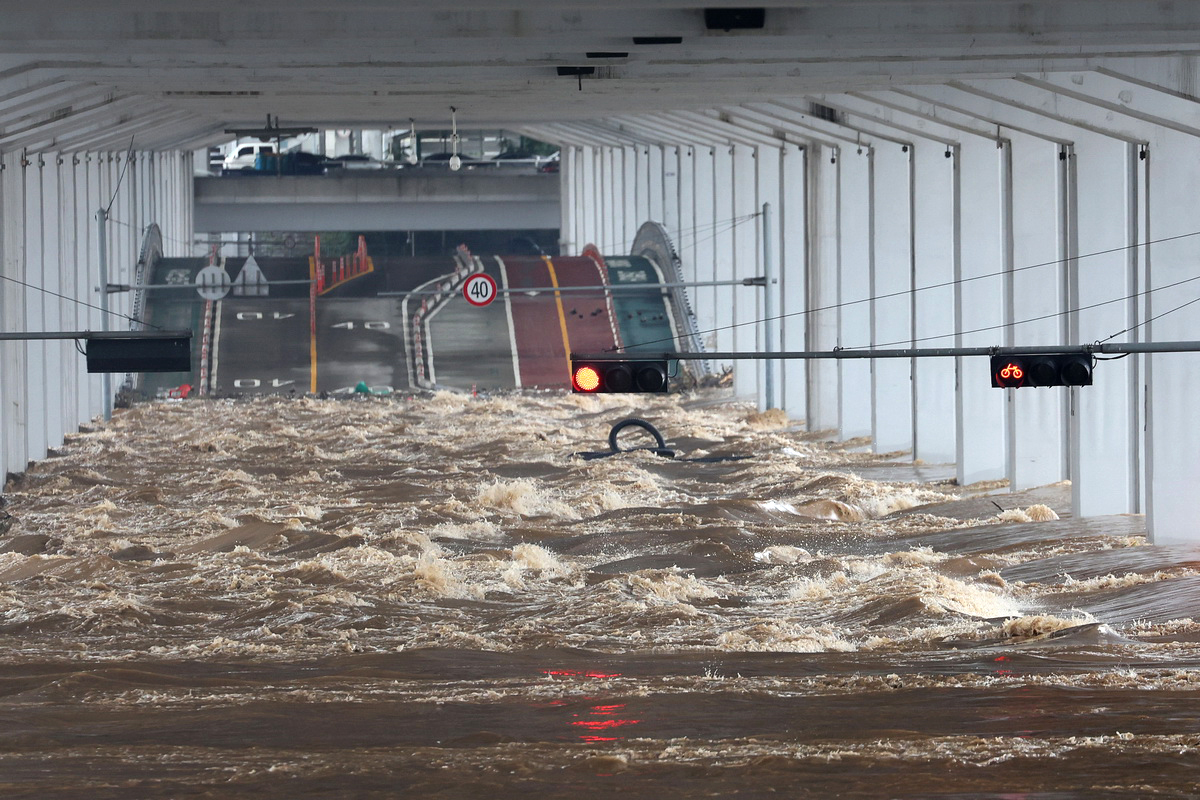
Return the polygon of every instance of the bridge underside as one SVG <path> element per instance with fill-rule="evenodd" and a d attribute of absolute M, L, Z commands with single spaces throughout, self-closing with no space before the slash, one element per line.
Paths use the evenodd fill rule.
<path fill-rule="evenodd" d="M 102 261 L 112 282 L 133 283 L 145 228 L 158 222 L 166 256 L 205 257 L 193 243 L 196 230 L 225 226 L 241 200 L 206 222 L 193 194 L 192 151 L 275 117 L 286 127 L 448 130 L 452 125 L 515 130 L 562 147 L 558 227 L 566 254 L 595 242 L 603 252 L 626 253 L 644 221 L 660 222 L 675 243 L 683 279 L 710 283 L 691 294 L 696 326 L 717 350 L 824 349 L 903 344 L 1010 345 L 1193 339 L 1200 324 L 1196 261 L 1200 61 L 1200 4 L 1126 0 L 731 3 L 765 9 L 761 28 L 710 23 L 701 8 L 615 0 L 587 7 L 539 0 L 440 4 L 436 7 L 351 0 L 334 10 L 314 0 L 216 1 L 181 10 L 107 1 L 49 0 L 6 13 L 0 37 L 0 315 L 8 329 L 98 328 Z M 784 364 L 769 387 L 763 365 L 732 364 L 738 393 L 844 438 L 870 436 L 878 449 L 928 461 L 955 461 L 959 482 L 1008 479 L 1013 487 L 1070 479 L 1077 514 L 1147 513 L 1155 541 L 1197 540 L 1192 496 L 1200 480 L 1200 436 L 1191 401 L 1200 391 L 1200 355 L 1168 353 L 1097 364 L 1095 385 L 1086 389 L 993 390 L 982 360 Z M 5 471 L 18 471 L 103 407 L 102 390 L 70 345 L 0 343 L 0 451 Z M 407 210 L 362 208 L 365 218 L 425 213 L 445 231 L 449 207 L 422 191 Z M 547 214 L 546 202 L 479 197 L 487 212 Z M 114 295 L 109 324 L 127 327 L 134 310 L 127 297 Z M 295 211 L 270 217 L 285 229 L 317 224 L 314 217 Z M 767 274 L 769 290 L 731 285 Z"/>

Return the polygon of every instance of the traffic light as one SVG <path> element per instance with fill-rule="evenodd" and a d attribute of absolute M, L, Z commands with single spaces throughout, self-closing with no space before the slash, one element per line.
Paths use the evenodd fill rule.
<path fill-rule="evenodd" d="M 1023 354 L 991 356 L 992 387 L 998 388 L 1042 387 L 1053 386 L 1083 386 L 1092 385 L 1092 356 L 1084 353 L 1059 353 L 1055 354 Z"/>
<path fill-rule="evenodd" d="M 664 392 L 668 391 L 668 375 L 667 360 L 577 361 L 572 360 L 571 365 L 571 379 L 573 391 L 587 393 L 643 393 Z"/>

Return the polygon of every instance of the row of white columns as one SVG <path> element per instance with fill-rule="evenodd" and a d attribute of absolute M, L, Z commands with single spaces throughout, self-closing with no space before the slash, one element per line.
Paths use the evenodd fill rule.
<path fill-rule="evenodd" d="M 692 297 L 708 348 L 760 352 L 767 324 L 776 327 L 783 350 L 878 347 L 1009 346 L 1200 339 L 1200 265 L 1200 208 L 1193 199 L 1200 174 L 1200 106 L 1168 83 L 1173 72 L 1156 61 L 1122 63 L 1129 70 L 1043 75 L 794 100 L 540 128 L 536 133 L 564 144 L 564 249 L 575 252 L 590 240 L 607 253 L 626 253 L 636 227 L 648 219 L 662 222 L 673 236 L 689 281 L 747 278 L 763 273 L 762 206 L 774 209 L 768 251 L 779 258 L 779 308 L 767 313 L 756 288 L 698 287 Z M 1091 388 L 993 390 L 986 358 L 786 362 L 775 397 L 764 397 L 761 362 L 739 362 L 734 381 L 739 395 L 782 407 L 814 429 L 833 429 L 842 438 L 870 437 L 876 450 L 932 462 L 954 462 L 962 484 L 1007 478 L 1013 490 L 1071 479 L 1075 513 L 1087 516 L 1146 512 L 1155 542 L 1198 540 L 1190 496 L 1200 487 L 1200 424 L 1192 420 L 1191 395 L 1200 395 L 1200 354 L 1157 354 L 1098 362 Z"/>
<path fill-rule="evenodd" d="M 0 332 L 102 330 L 97 210 L 108 209 L 109 220 L 105 228 L 110 282 L 131 284 L 146 226 L 159 223 L 166 255 L 192 255 L 192 154 L 179 152 L 89 153 L 3 152 L 0 161 Z M 87 375 L 85 361 L 70 340 L 0 341 L 0 475 L 23 471 L 30 461 L 41 459 L 70 432 L 104 411 L 102 375 Z M 110 294 L 109 327 L 114 330 L 129 329 L 130 294 Z"/>
<path fill-rule="evenodd" d="M 691 290 L 702 340 L 709 350 L 755 350 L 764 348 L 770 324 L 776 348 L 799 349 L 806 340 L 806 319 L 780 315 L 802 306 L 806 295 L 805 248 L 795 246 L 806 239 L 805 152 L 803 145 L 763 146 L 772 143 L 703 136 L 694 141 L 669 146 L 649 139 L 649 135 L 682 134 L 692 122 L 681 120 L 654 120 L 652 128 L 641 129 L 634 119 L 621 122 L 626 131 L 601 132 L 607 138 L 564 148 L 564 185 L 563 252 L 577 252 L 592 242 L 605 254 L 628 254 L 639 226 L 649 219 L 663 224 L 680 254 L 685 282 L 744 280 L 765 274 L 764 251 L 771 254 L 779 281 L 773 288 L 775 308 L 768 315 L 761 288 L 740 286 L 704 286 Z M 804 362 L 787 362 L 776 368 L 773 397 L 765 397 L 764 367 L 737 369 L 734 374 L 738 395 L 760 398 L 763 405 L 803 407 L 808 386 Z M 771 217 L 766 229 L 772 242 L 764 242 L 763 207 Z M 577 127 L 573 134 L 582 137 L 588 134 Z"/>

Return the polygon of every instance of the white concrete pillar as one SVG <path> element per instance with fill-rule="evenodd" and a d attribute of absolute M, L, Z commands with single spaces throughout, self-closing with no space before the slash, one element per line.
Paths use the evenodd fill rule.
<path fill-rule="evenodd" d="M 561 190 L 566 201 L 561 206 L 561 215 L 560 248 L 563 253 L 578 253 L 586 243 L 582 241 L 579 219 L 581 208 L 580 182 L 581 178 L 579 158 L 581 148 L 574 146 L 560 148 Z"/>
<path fill-rule="evenodd" d="M 646 221 L 664 222 L 665 217 L 664 200 L 665 196 L 664 175 L 664 149 L 661 145 L 646 147 L 647 161 L 646 167 L 648 194 L 648 205 Z"/>
<path fill-rule="evenodd" d="M 774 270 L 779 282 L 776 291 L 778 299 L 777 343 L 781 351 L 807 349 L 809 294 L 807 171 L 807 151 L 801 146 L 790 144 L 781 147 L 779 160 L 778 211 L 774 216 L 778 231 Z M 808 364 L 800 360 L 778 361 L 777 376 L 781 406 L 790 418 L 811 423 L 808 401 Z"/>
<path fill-rule="evenodd" d="M 839 311 L 836 307 L 839 300 L 840 272 L 840 169 L 838 162 L 841 154 L 838 148 L 825 145 L 812 145 L 806 158 L 806 177 L 809 193 L 807 228 L 813 232 L 808 244 L 809 282 L 807 308 L 813 309 L 806 317 L 807 342 L 811 349 L 830 351 L 839 344 Z M 839 362 L 831 360 L 817 360 L 807 365 L 809 378 L 808 403 L 808 423 L 811 430 L 839 430 L 840 409 L 839 388 Z M 786 245 L 791 251 L 792 243 L 790 239 Z"/>
<path fill-rule="evenodd" d="M 622 204 L 623 232 L 621 239 L 622 251 L 613 255 L 628 255 L 640 223 L 645 219 L 639 215 L 638 188 L 638 163 L 637 147 L 630 145 L 621 147 L 623 198 Z"/>
<path fill-rule="evenodd" d="M 89 329 L 100 330 L 103 325 L 103 314 L 100 310 L 99 275 L 99 232 L 95 219 L 96 212 L 106 206 L 109 198 L 105 196 L 103 182 L 104 166 L 101 153 L 87 153 L 84 157 L 84 169 L 88 176 L 88 197 L 84 209 L 87 218 L 84 224 L 87 234 L 86 256 L 88 265 L 87 269 Z M 89 399 L 92 416 L 99 414 L 104 408 L 103 378 L 102 374 L 89 374 Z"/>
<path fill-rule="evenodd" d="M 678 237 L 680 214 L 680 201 L 679 180 L 681 147 L 677 145 L 662 148 L 662 213 L 661 222 L 678 253 Z"/>
<path fill-rule="evenodd" d="M 920 347 L 950 346 L 956 323 L 954 311 L 955 245 L 955 153 L 957 147 L 920 146 L 914 151 L 914 200 L 913 209 L 914 283 L 915 287 L 913 329 L 916 345 Z M 955 416 L 955 363 L 953 358 L 914 359 L 914 458 L 930 463 L 952 463 L 957 456 Z"/>
<path fill-rule="evenodd" d="M 1087 162 L 1082 161 L 1077 150 L 1073 164 L 1077 189 L 1074 200 L 1077 259 L 1072 260 L 1068 283 L 1070 307 L 1080 309 L 1069 321 L 1068 340 L 1075 344 L 1104 340 L 1141 322 L 1137 300 L 1108 302 L 1138 292 L 1138 263 L 1133 245 L 1137 243 L 1136 195 L 1137 147 L 1102 137 L 1088 137 L 1078 146 L 1089 151 Z M 1073 495 L 1074 512 L 1086 516 L 1128 513 L 1139 509 L 1139 458 L 1136 432 L 1141 427 L 1138 393 L 1132 388 L 1138 372 L 1136 358 L 1099 362 L 1090 387 L 1067 390 L 1073 398 L 1068 410 L 1074 412 L 1069 474 L 1077 488 Z M 1112 338 L 1116 342 L 1136 340 L 1137 332 Z"/>
<path fill-rule="evenodd" d="M 732 206 L 731 251 L 732 261 L 729 277 L 738 280 L 761 275 L 761 221 L 757 182 L 756 148 L 745 145 L 730 147 L 732 166 Z M 731 349 L 737 352 L 757 352 L 760 344 L 762 310 L 760 289 L 733 286 L 730 292 L 733 302 L 733 328 L 731 332 Z M 760 394 L 759 365 L 752 361 L 744 361 L 735 365 L 735 395 L 754 402 Z"/>
<path fill-rule="evenodd" d="M 650 200 L 649 147 L 641 144 L 632 149 L 634 160 L 634 181 L 635 209 L 634 216 L 636 223 L 633 229 L 635 233 L 638 226 L 650 219 Z"/>
<path fill-rule="evenodd" d="M 716 259 L 715 236 L 717 213 L 716 204 L 716 163 L 715 148 L 704 146 L 693 147 L 693 193 L 695 213 L 695 225 L 692 233 L 694 276 L 697 281 L 710 281 L 716 278 Z M 716 350 L 717 336 L 715 330 L 718 324 L 717 315 L 716 288 L 711 287 L 697 287 L 694 294 L 698 329 L 703 343 L 708 350 Z"/>
<path fill-rule="evenodd" d="M 1005 166 L 1008 191 L 1005 215 L 1009 220 L 1009 267 L 1012 271 L 1006 299 L 1006 316 L 1013 325 L 998 342 L 1006 346 L 1062 344 L 1065 340 L 1066 317 L 1059 315 L 1067 309 L 1065 257 L 1067 253 L 1070 176 L 1069 148 L 1038 138 L 1012 131 Z M 1008 419 L 1007 471 L 1013 491 L 1056 482 L 1066 477 L 1067 389 L 1056 388 L 993 389 L 1004 394 Z"/>
<path fill-rule="evenodd" d="M 755 271 L 748 273 L 746 277 L 766 275 L 768 266 L 765 260 L 768 254 L 772 262 L 770 268 L 774 282 L 768 289 L 745 290 L 746 295 L 752 291 L 756 302 L 756 314 L 761 324 L 754 326 L 756 330 L 755 349 L 761 352 L 766 350 L 769 336 L 772 349 L 778 353 L 782 336 L 781 309 L 783 305 L 780 278 L 781 255 L 783 248 L 783 205 L 781 187 L 782 151 L 776 147 L 759 146 L 754 150 L 756 173 L 756 210 L 761 214 L 765 205 L 769 207 L 769 219 L 758 218 L 756 228 L 758 235 L 756 245 Z M 785 362 L 777 360 L 771 363 L 772 379 L 768 396 L 767 361 L 755 361 L 759 388 L 759 407 L 784 408 L 782 387 L 783 383 L 782 367 Z"/>
<path fill-rule="evenodd" d="M 873 151 L 871 178 L 871 229 L 873 254 L 870 263 L 870 343 L 877 347 L 908 347 L 912 339 L 912 146 L 887 143 L 876 146 Z M 913 452 L 913 392 L 911 359 L 876 359 L 871 362 L 872 382 L 872 437 L 876 452 Z"/>
<path fill-rule="evenodd" d="M 1194 340 L 1200 327 L 1200 304 L 1184 305 L 1200 294 L 1195 281 L 1176 288 L 1164 288 L 1196 276 L 1197 248 L 1195 237 L 1162 242 L 1170 237 L 1190 234 L 1199 229 L 1195 201 L 1195 187 L 1200 184 L 1200 164 L 1195 160 L 1196 138 L 1161 128 L 1151 139 L 1149 154 L 1149 207 L 1150 213 L 1148 271 L 1150 296 L 1144 312 L 1147 323 L 1141 333 L 1146 341 Z M 1147 496 L 1148 522 L 1154 544 L 1196 543 L 1200 538 L 1195 509 L 1195 492 L 1200 483 L 1200 427 L 1196 423 L 1195 397 L 1200 396 L 1200 353 L 1150 354 L 1146 368 Z M 1101 369 L 1111 366 L 1113 362 L 1104 362 Z"/>
<path fill-rule="evenodd" d="M 733 148 L 726 146 L 713 147 L 713 198 L 714 220 L 713 236 L 714 268 L 713 281 L 729 281 L 735 278 L 735 252 L 732 227 L 736 216 L 734 198 Z M 714 289 L 714 313 L 716 329 L 714 333 L 714 349 L 722 351 L 735 350 L 733 328 L 736 304 L 733 287 L 719 286 Z M 730 362 L 724 362 L 722 366 L 735 366 Z"/>
<path fill-rule="evenodd" d="M 26 330 L 25 289 L 18 282 L 26 279 L 23 249 L 24 241 L 24 183 L 19 153 L 5 152 L 0 155 L 4 168 L 0 173 L 0 273 L 12 280 L 0 281 L 0 326 L 5 330 Z M 4 480 L 9 472 L 23 471 L 27 461 L 25 435 L 27 408 L 24 390 L 26 366 L 25 356 L 26 346 L 23 342 L 1 341 L 0 346 L 0 464 L 0 481 Z"/>
<path fill-rule="evenodd" d="M 89 212 L 87 202 L 86 168 L 81 154 L 71 153 L 66 156 L 64 167 L 70 166 L 66 173 L 70 194 L 68 223 L 71 228 L 71 248 L 67 255 L 68 269 L 72 276 L 71 296 L 82 299 L 82 303 L 73 304 L 70 324 L 73 329 L 82 330 L 89 328 L 89 309 L 83 303 L 91 303 L 89 276 L 90 261 L 87 252 Z M 75 394 L 74 423 L 75 427 L 91 419 L 93 406 L 90 391 L 90 377 L 86 370 L 86 361 L 81 359 L 78 363 L 75 375 Z"/>
<path fill-rule="evenodd" d="M 1003 152 L 995 144 L 966 139 L 960 149 L 958 184 L 956 193 L 958 213 L 958 258 L 956 303 L 956 347 L 992 346 L 1001 339 L 1004 322 L 1004 249 L 1000 181 Z M 983 357 L 958 357 L 956 366 L 958 371 L 957 410 L 958 481 L 964 485 L 1003 478 L 1006 470 L 1006 419 L 1003 393 L 990 387 L 990 363 Z"/>
<path fill-rule="evenodd" d="M 60 227 L 62 220 L 61 194 L 59 184 L 58 153 L 50 152 L 38 155 L 42 200 L 42 221 L 40 235 L 42 239 L 42 275 L 39 286 L 46 291 L 39 292 L 42 305 L 42 330 L 64 330 L 64 300 L 58 296 L 67 288 L 62 278 Z M 74 358 L 69 359 L 66 348 L 70 347 L 72 356 L 77 356 L 70 341 L 46 340 L 43 347 L 46 375 L 43 399 L 46 417 L 45 437 L 48 447 L 61 442 L 64 434 L 65 396 L 69 381 L 68 374 L 74 366 Z"/>
<path fill-rule="evenodd" d="M 605 175 L 602 157 L 602 147 L 592 147 L 589 162 L 590 185 L 589 204 L 589 242 L 595 242 L 603 239 L 604 218 L 608 210 L 604 200 L 604 187 Z"/>
<path fill-rule="evenodd" d="M 871 147 L 843 148 L 839 161 L 839 196 L 838 347 L 864 347 L 871 341 L 870 287 L 872 255 L 871 214 L 872 208 L 871 185 Z M 872 385 L 870 361 L 863 359 L 837 360 L 839 371 L 839 437 L 845 439 L 870 436 L 872 432 Z"/>
<path fill-rule="evenodd" d="M 692 282 L 696 281 L 695 244 L 696 209 L 695 196 L 695 148 L 691 145 L 683 145 L 678 150 L 677 167 L 678 175 L 677 180 L 678 214 L 675 231 L 671 234 L 680 257 L 681 277 L 684 282 Z M 689 287 L 684 290 L 690 299 L 695 311 L 697 295 L 695 287 Z"/>
<path fill-rule="evenodd" d="M 26 459 L 39 460 L 45 457 L 48 445 L 46 398 L 49 378 L 46 341 L 31 341 L 25 344 L 24 356 L 28 364 L 24 385 L 27 412 L 26 441 Z M 25 279 L 31 287 L 41 287 L 45 279 L 43 252 L 43 206 L 41 157 L 36 153 L 29 155 L 23 171 L 24 183 L 25 223 L 23 234 L 25 244 L 24 255 L 26 270 Z M 45 294 L 27 286 L 25 293 L 25 331 L 45 330 Z"/>
<path fill-rule="evenodd" d="M 618 202 L 620 173 L 618 160 L 613 157 L 616 155 L 614 147 L 603 147 L 601 151 L 601 161 L 604 186 L 603 197 L 603 225 L 599 241 L 593 243 L 602 253 L 620 253 L 619 219 L 620 215 Z"/>

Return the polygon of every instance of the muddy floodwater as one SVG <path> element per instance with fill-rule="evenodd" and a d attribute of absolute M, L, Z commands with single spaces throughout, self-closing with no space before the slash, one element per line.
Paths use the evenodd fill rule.
<path fill-rule="evenodd" d="M 441 393 L 427 397 L 186 401 L 140 404 L 81 432 L 6 486 L 0 517 L 0 797 L 7 798 L 578 798 L 582 797 L 1025 798 L 1196 797 L 1200 789 L 1200 550 L 1147 546 L 1142 517 L 1071 519 L 1065 484 L 1010 495 L 1001 485 L 957 486 L 948 467 L 904 464 L 802 431 L 782 417 L 710 396 L 519 394 L 485 397 Z M 674 460 L 642 449 L 594 459 L 577 454 L 607 450 L 610 426 L 630 416 L 650 420 L 665 434 Z M 617 442 L 623 449 L 650 442 L 632 427 Z"/>

